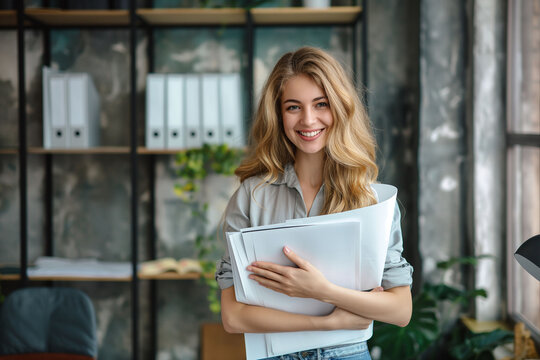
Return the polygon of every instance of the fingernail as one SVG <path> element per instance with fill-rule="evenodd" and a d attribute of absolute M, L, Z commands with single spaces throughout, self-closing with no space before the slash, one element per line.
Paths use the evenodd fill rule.
<path fill-rule="evenodd" d="M 290 250 L 286 245 L 283 249 L 285 253 L 289 253 L 290 251 Z"/>
<path fill-rule="evenodd" d="M 249 265 L 246 269 L 249 271 L 252 271 L 252 267 L 250 266 Z"/>

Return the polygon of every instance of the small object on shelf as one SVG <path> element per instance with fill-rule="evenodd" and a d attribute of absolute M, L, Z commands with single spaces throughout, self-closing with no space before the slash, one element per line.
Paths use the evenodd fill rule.
<path fill-rule="evenodd" d="M 73 259 L 54 257 L 40 256 L 35 262 L 35 266 L 27 269 L 29 278 L 36 277 L 49 277 L 98 278 L 123 278 L 132 276 L 131 263 L 127 262 L 110 262 L 100 261 L 96 259 L 89 258 Z"/>
<path fill-rule="evenodd" d="M 97 91 L 89 74 L 85 73 L 62 73 L 43 66 L 43 117 L 44 121 L 43 130 L 43 140 L 44 148 L 49 149 L 67 148 L 72 149 L 82 149 L 99 146 L 99 135 L 100 101 Z"/>
<path fill-rule="evenodd" d="M 304 7 L 311 8 L 326 8 L 330 7 L 331 1 L 329 0 L 303 0 L 303 3 Z"/>
<path fill-rule="evenodd" d="M 524 324 L 520 322 L 517 322 L 514 328 L 514 360 L 539 359 L 539 355 L 535 347 L 534 342 L 531 337 L 530 331 L 526 328 Z"/>
<path fill-rule="evenodd" d="M 139 275 L 144 276 L 154 276 L 162 274 L 169 272 L 174 272 L 180 275 L 191 273 L 197 273 L 199 274 L 203 272 L 203 270 L 199 261 L 195 259 L 183 258 L 177 261 L 173 258 L 168 257 L 141 263 L 139 269 Z"/>

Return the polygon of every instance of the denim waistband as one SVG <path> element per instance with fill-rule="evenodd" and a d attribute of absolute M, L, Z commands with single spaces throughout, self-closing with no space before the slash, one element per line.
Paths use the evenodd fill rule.
<path fill-rule="evenodd" d="M 364 353 L 368 353 L 368 348 L 367 344 L 364 340 L 363 342 L 341 345 L 320 348 L 307 350 L 279 356 L 268 358 L 265 360 L 301 360 L 330 359 L 344 357 Z"/>

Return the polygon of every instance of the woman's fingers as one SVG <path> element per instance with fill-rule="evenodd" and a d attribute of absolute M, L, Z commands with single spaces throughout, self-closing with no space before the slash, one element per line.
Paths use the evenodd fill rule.
<path fill-rule="evenodd" d="M 280 272 L 269 270 L 265 268 L 258 266 L 249 266 L 248 265 L 247 270 L 252 272 L 260 277 L 262 277 L 276 281 L 280 282 L 283 280 L 283 276 Z M 277 268 L 279 270 L 283 270 L 278 268 Z M 252 278 L 251 276 L 250 274 L 250 278 Z"/>
<path fill-rule="evenodd" d="M 289 247 L 285 246 L 284 245 L 283 251 L 286 256 L 294 263 L 300 268 L 305 269 L 310 265 L 310 263 L 302 258 L 292 251 Z"/>

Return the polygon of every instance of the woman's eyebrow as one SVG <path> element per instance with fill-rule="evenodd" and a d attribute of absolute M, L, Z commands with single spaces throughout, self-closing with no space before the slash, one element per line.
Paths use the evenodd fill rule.
<path fill-rule="evenodd" d="M 288 99 L 282 102 L 285 103 L 290 102 L 297 103 L 302 103 L 298 100 L 294 99 Z M 324 99 L 328 99 L 327 98 L 326 96 L 321 96 L 316 98 L 315 98 L 311 101 L 314 102 Z"/>

